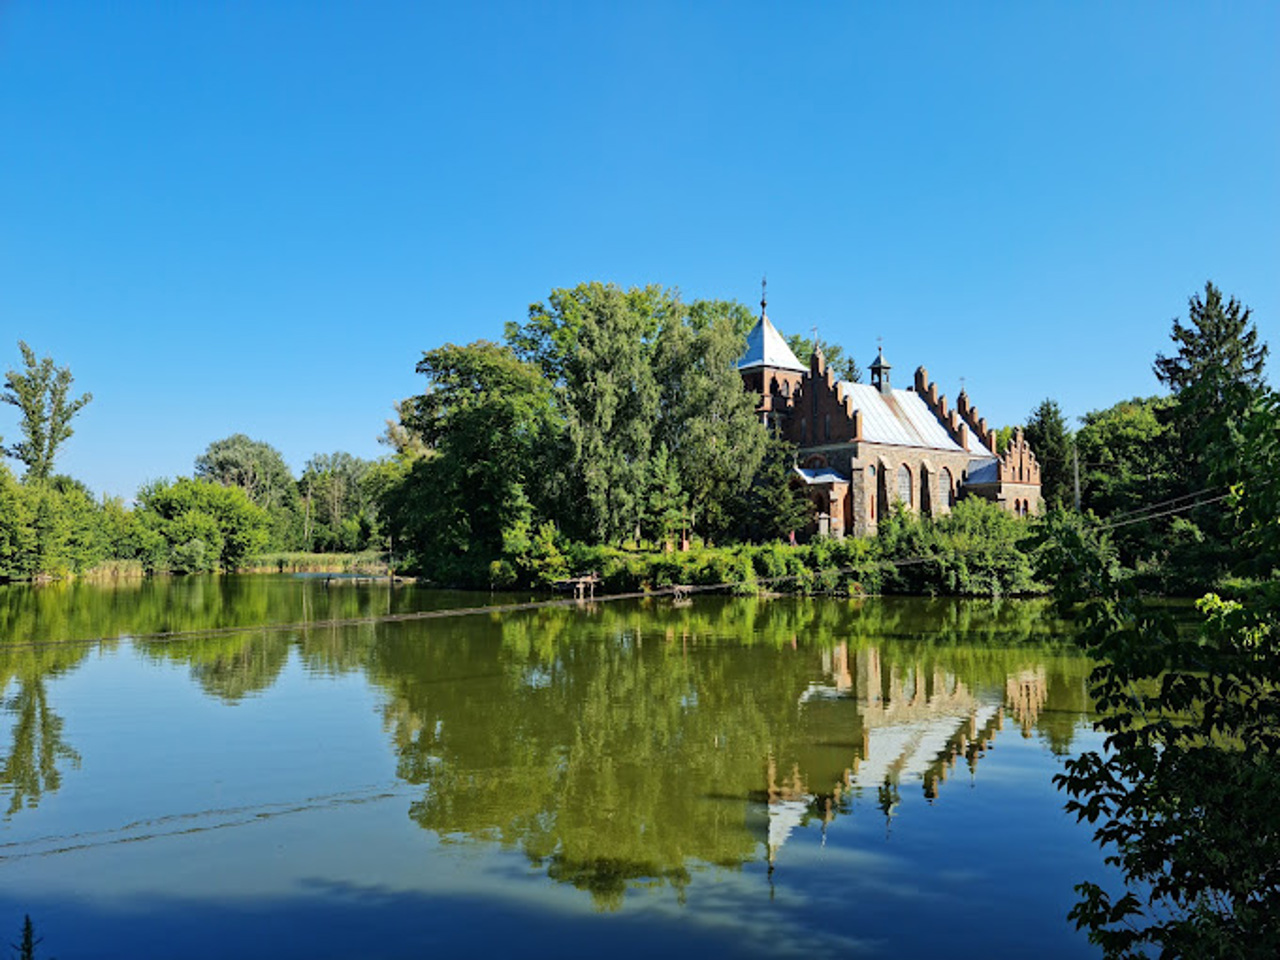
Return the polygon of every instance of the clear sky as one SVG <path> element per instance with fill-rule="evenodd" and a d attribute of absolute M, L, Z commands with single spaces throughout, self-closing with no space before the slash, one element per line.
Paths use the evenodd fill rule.
<path fill-rule="evenodd" d="M 867 365 L 880 335 L 900 386 L 921 363 L 952 397 L 961 378 L 992 423 L 1020 422 L 1043 397 L 1056 398 L 1070 417 L 1157 389 L 1150 362 L 1207 278 L 1252 307 L 1261 334 L 1280 352 L 1280 3 L 1150 3 L 548 3 L 90 2 L 0 1 L 0 370 L 19 364 L 18 339 L 73 369 L 77 389 L 94 392 L 56 466 L 100 492 L 130 496 L 145 479 L 186 474 L 208 442 L 240 431 L 275 445 L 297 471 L 313 453 L 341 450 L 372 458 L 392 402 L 424 387 L 414 368 L 423 351 L 444 343 L 496 338 L 553 288 L 590 280 L 678 287 L 684 295 L 758 301 L 761 274 L 769 275 L 770 317 L 785 333 L 817 329 Z M 17 440 L 16 410 L 0 406 L 0 435 Z"/>

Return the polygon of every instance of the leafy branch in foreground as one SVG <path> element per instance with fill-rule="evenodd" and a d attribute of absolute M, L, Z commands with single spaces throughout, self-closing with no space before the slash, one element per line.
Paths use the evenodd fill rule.
<path fill-rule="evenodd" d="M 1069 915 L 1110 958 L 1142 957 L 1151 946 L 1162 956 L 1273 957 L 1280 954 L 1280 806 L 1274 802 L 1280 787 L 1280 617 L 1280 581 L 1253 585 L 1238 602 L 1209 595 L 1198 602 L 1192 622 L 1179 622 L 1168 608 L 1143 601 L 1131 584 L 1118 580 L 1113 561 L 1078 520 L 1067 518 L 1047 527 L 1039 561 L 1058 575 L 1058 602 L 1073 609 L 1085 647 L 1098 663 L 1089 681 L 1101 717 L 1096 726 L 1107 734 L 1104 748 L 1069 760 L 1054 782 L 1069 795 L 1067 810 L 1096 826 L 1095 839 L 1108 851 L 1107 862 L 1122 869 L 1126 891 L 1117 897 L 1092 881 L 1076 886 L 1081 898 Z"/>

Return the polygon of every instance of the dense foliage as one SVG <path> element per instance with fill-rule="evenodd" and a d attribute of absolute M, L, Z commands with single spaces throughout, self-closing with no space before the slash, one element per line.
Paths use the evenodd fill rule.
<path fill-rule="evenodd" d="M 1175 322 L 1176 356 L 1157 359 L 1157 371 L 1174 392 L 1169 400 L 1135 401 L 1097 415 L 1080 434 L 1095 426 L 1099 452 L 1123 450 L 1099 487 L 1130 510 L 1140 534 L 1122 533 L 1121 521 L 1089 526 L 1073 515 L 1054 516 L 1043 532 L 1042 571 L 1054 580 L 1061 609 L 1081 625 L 1081 639 L 1098 663 L 1090 679 L 1106 747 L 1070 760 L 1056 782 L 1071 796 L 1067 808 L 1097 827 L 1095 836 L 1125 880 L 1123 893 L 1086 881 L 1071 916 L 1112 959 L 1149 956 L 1260 957 L 1280 956 L 1280 812 L 1273 801 L 1280 784 L 1280 430 L 1280 397 L 1261 380 L 1266 347 L 1259 345 L 1245 309 L 1207 284 L 1205 298 L 1192 297 L 1189 327 Z M 1226 598 L 1208 592 L 1184 618 L 1142 596 L 1147 578 L 1121 564 L 1133 555 L 1203 581 L 1227 571 L 1246 576 L 1220 580 Z M 1172 519 L 1141 514 L 1138 486 L 1158 487 L 1179 515 L 1210 492 L 1223 506 Z M 1160 530 L 1174 543 L 1159 547 Z"/>

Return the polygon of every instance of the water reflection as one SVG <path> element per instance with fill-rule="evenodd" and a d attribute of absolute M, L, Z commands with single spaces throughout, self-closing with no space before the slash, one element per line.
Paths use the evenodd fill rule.
<path fill-rule="evenodd" d="M 62 736 L 64 721 L 49 703 L 46 680 L 76 668 L 88 654 L 85 646 L 43 646 L 20 645 L 12 647 L 0 646 L 0 692 L 8 734 L 8 748 L 0 763 L 0 787 L 8 797 L 5 815 L 6 820 L 24 808 L 35 808 L 45 794 L 57 791 L 62 786 L 62 767 L 79 767 L 81 756 Z"/>
<path fill-rule="evenodd" d="M 857 814 L 892 819 L 908 791 L 945 804 L 947 785 L 959 771 L 975 778 L 991 742 L 1014 728 L 1065 753 L 1088 707 L 1084 681 L 1088 670 L 1040 604 L 1007 602 L 700 599 L 691 606 L 646 602 L 436 620 L 339 626 L 325 621 L 475 604 L 475 598 L 361 586 L 326 591 L 322 583 L 266 577 L 156 581 L 113 589 L 81 584 L 52 590 L 0 589 L 0 663 L 10 743 L 0 773 L 10 815 L 58 789 L 80 756 L 66 741 L 46 683 L 82 665 L 89 645 L 22 642 L 245 626 L 245 630 L 174 641 L 136 640 L 131 647 L 151 662 L 184 664 L 200 693 L 230 707 L 276 686 L 293 656 L 312 675 L 363 674 L 381 693 L 382 721 L 395 755 L 395 776 L 416 788 L 408 813 L 413 822 L 449 843 L 485 841 L 518 851 L 549 878 L 588 891 L 599 908 L 617 908 L 636 886 L 669 887 L 680 898 L 698 870 L 778 862 L 796 829 Z M 267 623 L 295 625 L 286 630 L 251 629 Z M 319 693 L 307 709 L 327 709 Z"/>
<path fill-rule="evenodd" d="M 409 813 L 417 823 L 445 838 L 489 840 L 520 850 L 551 877 L 589 891 L 600 908 L 615 908 L 633 884 L 670 885 L 679 893 L 700 864 L 734 868 L 763 855 L 772 863 L 795 827 L 849 813 L 863 797 L 890 817 L 907 788 L 934 799 L 960 760 L 971 774 L 1010 711 L 1028 737 L 1038 732 L 1064 749 L 1086 706 L 1084 661 L 1043 648 L 965 644 L 971 630 L 1010 642 L 1018 628 L 1034 633 L 1022 607 L 988 608 L 985 619 L 968 608 L 915 605 L 740 601 L 708 601 L 686 610 L 661 605 L 603 606 L 592 612 L 547 610 L 475 624 L 412 629 L 378 644 L 370 675 L 391 694 L 384 715 L 399 756 L 398 775 L 425 788 Z"/>

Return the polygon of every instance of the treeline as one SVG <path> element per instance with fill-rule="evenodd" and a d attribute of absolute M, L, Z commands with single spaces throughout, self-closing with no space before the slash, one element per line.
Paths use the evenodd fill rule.
<path fill-rule="evenodd" d="M 682 300 L 673 290 L 590 284 L 554 291 L 519 323 L 508 323 L 503 343 L 448 344 L 425 352 L 417 367 L 428 383 L 423 394 L 402 400 L 383 438 L 393 452 L 373 462 L 342 453 L 315 456 L 296 477 L 275 448 L 240 434 L 211 443 L 187 477 L 146 484 L 131 503 L 95 499 L 81 483 L 52 472 L 57 447 L 70 435 L 70 420 L 90 397 L 70 398 L 71 374 L 22 346 L 24 367 L 8 373 L 3 399 L 19 409 L 22 441 L 4 450 L 26 468 L 21 479 L 0 465 L 0 578 L 80 573 L 111 561 L 145 572 L 197 572 L 262 567 L 271 555 L 368 551 L 442 586 L 542 587 L 568 573 L 600 568 L 612 583 L 659 583 L 678 567 L 678 582 L 702 583 L 715 567 L 727 583 L 773 580 L 773 548 L 806 529 L 811 507 L 792 479 L 795 450 L 768 434 L 735 367 L 755 316 L 740 303 Z M 1148 591 L 1183 594 L 1235 575 L 1267 574 L 1266 560 L 1241 556 L 1234 546 L 1238 528 L 1226 494 L 1241 481 L 1251 457 L 1246 420 L 1265 416 L 1264 344 L 1259 343 L 1247 309 L 1209 284 L 1172 331 L 1177 352 L 1154 360 L 1169 396 L 1128 400 L 1086 415 L 1073 432 L 1052 399 L 1034 409 L 1024 428 L 1042 464 L 1046 503 L 1102 528 L 1115 562 Z M 1028 538 L 1036 530 L 987 504 L 963 502 L 950 518 L 895 517 L 842 568 L 827 564 L 823 546 L 804 552 L 806 575 L 823 584 L 846 566 L 865 591 L 1004 594 L 1035 589 Z M 836 344 L 821 348 L 853 379 L 861 373 Z"/>
<path fill-rule="evenodd" d="M 1024 429 L 1042 467 L 1044 500 L 1052 508 L 1071 511 L 1077 506 L 1086 522 L 1106 535 L 1102 538 L 1115 564 L 1145 592 L 1187 596 L 1205 592 L 1232 576 L 1267 577 L 1277 559 L 1240 550 L 1243 527 L 1231 499 L 1248 481 L 1260 450 L 1258 437 L 1270 429 L 1275 394 L 1266 384 L 1264 369 L 1269 347 L 1260 340 L 1248 308 L 1207 282 L 1203 293 L 1190 297 L 1187 321 L 1174 320 L 1171 335 L 1175 351 L 1155 356 L 1153 368 L 1168 395 L 1124 399 L 1107 408 L 1086 413 L 1078 430 L 1070 430 L 1056 402 L 1046 399 L 1030 415 Z"/>
<path fill-rule="evenodd" d="M 342 452 L 314 456 L 295 479 L 278 450 L 240 434 L 212 443 L 194 463 L 193 476 L 144 484 L 131 505 L 119 498 L 96 498 L 83 483 L 53 471 L 58 449 L 72 434 L 71 420 L 92 396 L 69 397 L 72 374 L 46 357 L 39 360 L 27 344 L 19 343 L 24 365 L 8 371 L 0 400 L 18 410 L 21 441 L 0 449 L 24 467 L 21 479 L 0 462 L 0 580 L 81 575 L 91 571 L 192 573 L 240 569 L 262 560 L 264 553 L 383 550 L 387 539 L 376 505 L 393 468 L 388 464 L 364 460 Z"/>

